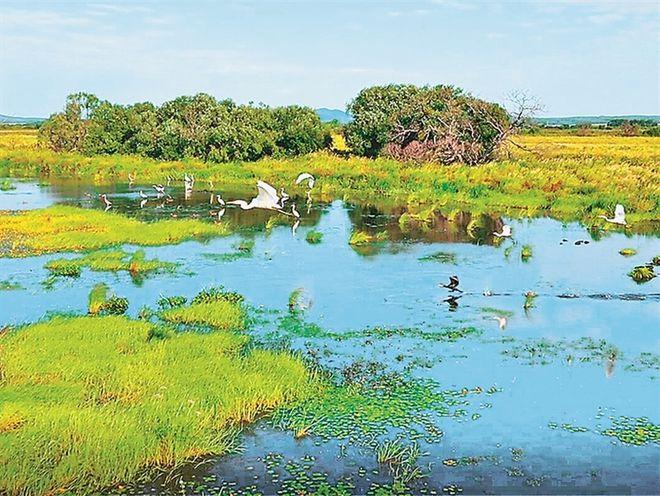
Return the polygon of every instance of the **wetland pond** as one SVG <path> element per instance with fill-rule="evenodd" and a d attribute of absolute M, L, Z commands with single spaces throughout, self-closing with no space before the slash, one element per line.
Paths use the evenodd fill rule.
<path fill-rule="evenodd" d="M 84 269 L 78 278 L 51 277 L 44 266 L 49 260 L 80 255 L 60 254 L 0 260 L 0 280 L 16 287 L 0 291 L 0 326 L 34 322 L 53 312 L 86 313 L 89 290 L 101 281 L 130 302 L 128 314 L 136 317 L 144 306 L 155 308 L 161 296 L 193 296 L 205 288 L 219 285 L 242 294 L 252 310 L 248 331 L 263 346 L 289 346 L 343 381 L 380 381 L 376 387 L 396 389 L 390 423 L 377 404 L 367 404 L 363 413 L 351 394 L 338 392 L 334 400 L 313 409 L 282 411 L 243 430 L 237 452 L 223 457 L 197 460 L 166 476 L 128 482 L 117 494 L 306 494 L 388 493 L 406 488 L 414 494 L 575 493 L 660 493 L 660 405 L 657 382 L 660 375 L 660 284 L 657 278 L 639 285 L 627 273 L 660 255 L 658 235 L 633 235 L 616 228 L 596 233 L 579 224 L 540 218 L 519 220 L 455 211 L 450 220 L 438 215 L 430 226 L 399 223 L 401 209 L 333 202 L 300 207 L 302 221 L 294 233 L 291 219 L 274 213 L 228 208 L 222 220 L 239 228 L 231 236 L 144 249 L 148 257 L 178 264 L 177 269 L 135 279 L 127 272 L 96 272 Z M 101 209 L 97 187 L 76 182 L 57 182 L 47 186 L 17 181 L 15 190 L 0 192 L 0 209 L 26 210 L 58 203 Z M 140 209 L 138 188 L 119 185 L 103 189 L 113 201 L 113 210 L 142 219 L 197 216 L 209 222 L 209 194 L 199 191 L 188 199 L 175 195 L 173 203 L 150 202 Z M 348 244 L 355 231 L 385 234 L 367 245 Z M 387 448 L 404 450 L 412 466 L 388 464 Z M 460 278 L 458 299 L 447 301 L 450 291 L 442 287 L 453 274 Z M 513 238 L 500 240 L 490 235 L 505 222 L 513 227 Z M 224 199 L 243 198 L 250 192 L 223 192 Z M 618 253 L 628 247 L 636 251 L 628 257 Z M 297 421 L 306 435 L 294 436 Z M 494 317 L 507 317 L 504 328 Z"/>

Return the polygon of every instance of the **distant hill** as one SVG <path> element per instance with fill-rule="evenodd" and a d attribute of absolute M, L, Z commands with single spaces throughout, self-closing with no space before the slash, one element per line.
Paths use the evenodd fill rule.
<path fill-rule="evenodd" d="M 547 126 L 577 126 L 585 124 L 599 125 L 604 125 L 613 120 L 650 120 L 657 123 L 660 123 L 660 116 L 656 115 L 624 115 L 622 116 L 583 116 L 561 117 L 542 117 L 533 119 L 538 123 Z"/>
<path fill-rule="evenodd" d="M 47 119 L 43 118 L 23 117 L 8 116 L 0 114 L 0 124 L 38 124 L 43 122 Z"/>
<path fill-rule="evenodd" d="M 342 124 L 348 123 L 352 121 L 352 116 L 345 112 L 337 109 L 319 108 L 315 110 L 322 122 L 329 122 L 335 120 Z"/>

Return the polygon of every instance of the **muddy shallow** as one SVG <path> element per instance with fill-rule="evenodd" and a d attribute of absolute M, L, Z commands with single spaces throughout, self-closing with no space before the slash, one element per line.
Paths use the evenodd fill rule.
<path fill-rule="evenodd" d="M 617 229 L 597 236 L 576 223 L 566 225 L 548 218 L 521 221 L 491 217 L 479 219 L 480 231 L 469 227 L 472 217 L 467 213 L 449 222 L 439 217 L 432 229 L 401 230 L 394 211 L 337 202 L 327 205 L 313 204 L 308 212 L 299 201 L 303 219 L 294 235 L 290 219 L 267 223 L 272 214 L 228 209 L 223 221 L 242 225 L 238 234 L 205 242 L 145 249 L 148 256 L 182 264 L 174 274 L 158 274 L 136 284 L 127 273 L 110 274 L 85 270 L 79 279 L 59 279 L 48 289 L 45 262 L 62 254 L 20 259 L 0 259 L 0 280 L 18 281 L 24 289 L 0 292 L 0 325 L 34 321 L 54 311 L 84 312 L 91 287 L 101 280 L 130 301 L 129 313 L 135 316 L 144 305 L 154 307 L 160 295 L 192 296 L 205 287 L 219 284 L 243 294 L 252 306 L 273 310 L 252 332 L 258 337 L 277 327 L 293 290 L 303 288 L 311 304 L 303 318 L 337 334 L 375 326 L 432 329 L 473 326 L 483 332 L 451 342 L 434 342 L 412 337 L 334 339 L 291 336 L 294 349 L 320 351 L 321 365 L 337 368 L 361 358 L 382 363 L 389 370 L 403 371 L 415 378 L 433 378 L 444 389 L 498 388 L 496 395 L 470 394 L 467 415 L 436 420 L 444 434 L 438 443 L 419 442 L 424 452 L 419 464 L 427 476 L 414 484 L 413 492 L 451 492 L 451 483 L 469 493 L 660 493 L 660 451 L 657 442 L 636 447 L 600 433 L 621 416 L 659 421 L 660 285 L 658 278 L 639 286 L 626 275 L 630 269 L 660 255 L 658 236 L 627 235 Z M 242 453 L 185 467 L 167 480 L 158 479 L 128 486 L 129 493 L 218 493 L 250 487 L 267 494 L 278 492 L 287 479 L 301 479 L 299 469 L 334 482 L 349 478 L 352 492 L 365 493 L 373 482 L 389 483 L 393 477 L 368 448 L 333 440 L 323 442 L 313 436 L 298 440 L 264 422 L 244 432 Z M 38 208 L 60 202 L 101 209 L 95 186 L 70 182 L 45 187 L 19 181 L 17 190 L 0 193 L 0 209 Z M 199 191 L 187 200 L 177 190 L 172 203 L 152 202 L 140 209 L 137 189 L 119 185 L 109 190 L 115 210 L 146 219 L 176 215 L 209 218 L 209 194 Z M 366 248 L 349 247 L 348 238 L 355 229 L 388 232 L 390 241 Z M 595 357 L 579 345 L 581 337 L 617 349 L 615 358 Z M 464 293 L 453 306 L 444 301 L 449 293 L 437 283 L 446 283 L 450 274 L 459 276 Z M 233 258 L 216 255 L 235 252 L 235 242 L 246 237 L 255 241 L 251 256 Z M 504 222 L 513 226 L 514 238 L 495 245 L 490 233 Z M 323 233 L 322 243 L 313 246 L 304 239 L 311 228 Z M 525 291 L 538 292 L 531 308 L 523 309 Z M 472 457 L 471 462 L 448 467 L 442 460 Z M 507 326 L 501 331 L 493 315 L 509 315 Z M 276 454 L 279 465 L 266 467 L 266 454 Z M 532 256 L 525 261 L 520 256 L 524 244 L 532 247 Z M 617 253 L 624 248 L 634 248 L 638 254 L 628 258 Z M 225 199 L 247 196 L 250 192 L 224 192 Z"/>

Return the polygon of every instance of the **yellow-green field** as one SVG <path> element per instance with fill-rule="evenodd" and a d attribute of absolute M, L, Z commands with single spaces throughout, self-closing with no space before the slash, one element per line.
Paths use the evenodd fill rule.
<path fill-rule="evenodd" d="M 346 158 L 328 153 L 318 153 L 291 159 L 265 159 L 257 162 L 217 164 L 193 160 L 166 162 L 135 156 L 85 156 L 73 153 L 56 153 L 38 146 L 34 130 L 11 131 L 0 131 L 0 174 L 15 177 L 75 177 L 98 183 L 127 182 L 128 173 L 136 171 L 138 183 L 163 182 L 169 177 L 179 181 L 185 172 L 194 174 L 198 181 L 211 180 L 216 190 L 253 187 L 257 178 L 289 187 L 295 194 L 293 180 L 301 170 L 317 175 L 316 198 L 326 200 L 339 198 L 355 201 L 385 200 L 406 205 L 414 212 L 431 208 L 457 208 L 505 213 L 512 216 L 547 214 L 560 218 L 596 222 L 599 214 L 611 214 L 615 203 L 624 203 L 631 222 L 658 220 L 660 214 L 660 139 L 651 137 L 622 137 L 611 135 L 582 136 L 568 135 L 525 135 L 515 138 L 526 150 L 513 146 L 497 161 L 477 167 L 459 165 L 443 166 L 435 164 L 406 164 L 387 159 Z"/>

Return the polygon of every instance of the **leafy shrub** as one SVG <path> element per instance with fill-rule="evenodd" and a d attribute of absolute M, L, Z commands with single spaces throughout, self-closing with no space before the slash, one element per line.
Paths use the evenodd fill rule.
<path fill-rule="evenodd" d="M 191 300 L 191 304 L 206 303 L 221 301 L 229 302 L 235 304 L 239 304 L 244 301 L 244 297 L 240 294 L 235 292 L 227 291 L 221 286 L 204 289 Z"/>

